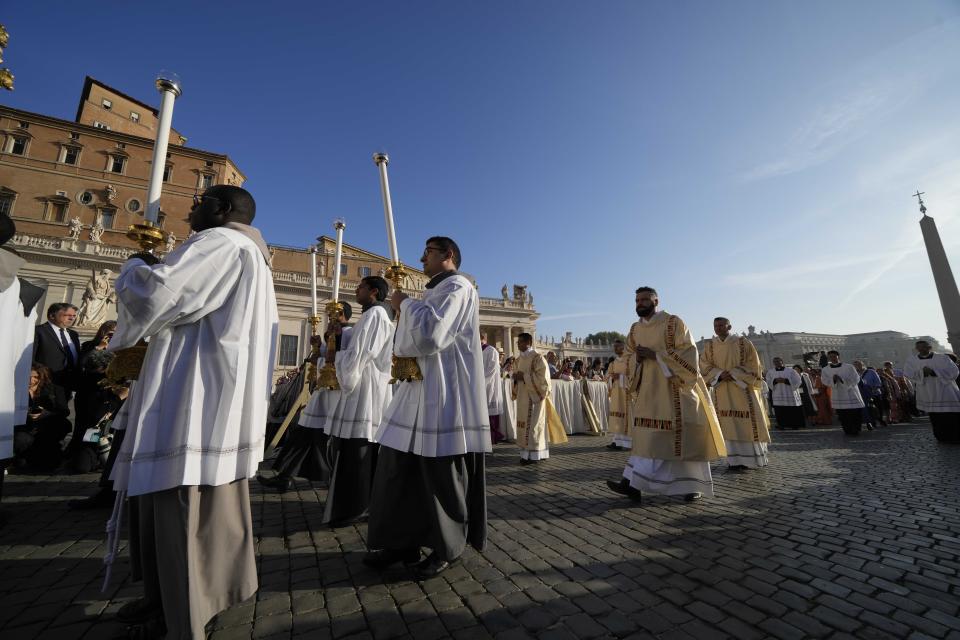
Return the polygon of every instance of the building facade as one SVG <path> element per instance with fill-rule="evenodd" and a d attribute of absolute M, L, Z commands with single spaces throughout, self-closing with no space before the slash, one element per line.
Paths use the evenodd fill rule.
<path fill-rule="evenodd" d="M 46 289 L 42 309 L 55 302 L 69 302 L 83 309 L 97 307 L 89 323 L 75 327 L 84 339 L 93 336 L 102 320 L 117 318 L 111 285 L 122 264 L 139 247 L 125 235 L 128 227 L 143 220 L 157 118 L 155 109 L 88 76 L 85 81 L 75 120 L 67 120 L 0 106 L 0 210 L 13 217 L 18 231 L 11 244 L 28 261 L 20 275 Z M 186 136 L 172 130 L 161 199 L 161 226 L 169 235 L 160 253 L 170 252 L 191 233 L 187 219 L 194 195 L 216 184 L 243 185 L 246 177 L 227 155 L 186 147 Z M 309 350 L 311 289 L 310 249 L 270 245 L 270 257 L 280 320 L 275 376 L 298 365 Z M 514 285 L 514 297 L 509 299 L 504 285 L 501 297 L 480 297 L 480 320 L 492 343 L 509 354 L 516 350 L 516 336 L 523 331 L 534 333 L 538 315 L 524 285 Z M 354 288 L 363 276 L 382 274 L 391 263 L 388 258 L 345 243 L 341 268 L 341 299 L 355 304 Z M 317 239 L 317 287 L 322 317 L 324 303 L 332 299 L 335 240 L 324 235 Z M 403 289 L 417 298 L 428 280 L 421 270 L 411 268 Z"/>
<path fill-rule="evenodd" d="M 757 332 L 755 326 L 750 326 L 746 335 L 756 347 L 764 368 L 772 367 L 773 357 L 780 357 L 788 365 L 803 363 L 805 358 L 817 367 L 819 352 L 833 350 L 840 352 L 843 361 L 850 362 L 859 359 L 869 366 L 881 367 L 884 361 L 892 361 L 897 368 L 902 367 L 907 357 L 915 353 L 914 345 L 917 340 L 927 340 L 939 352 L 944 352 L 943 346 L 931 336 L 913 336 L 893 330 L 844 335 L 797 332 L 784 332 L 772 333 L 768 331 Z M 697 345 L 702 354 L 705 339 L 701 338 Z"/>

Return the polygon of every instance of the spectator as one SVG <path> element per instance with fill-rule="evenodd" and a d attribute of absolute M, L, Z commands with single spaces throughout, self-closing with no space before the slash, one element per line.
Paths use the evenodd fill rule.
<path fill-rule="evenodd" d="M 39 363 L 34 363 L 31 368 L 29 388 L 30 401 L 26 424 L 16 427 L 14 438 L 14 450 L 17 457 L 32 467 L 42 470 L 54 470 L 59 466 L 62 456 L 60 444 L 65 435 L 70 431 L 70 424 L 67 418 L 68 414 L 67 399 L 62 388 L 52 382 L 52 375 L 49 368 Z"/>

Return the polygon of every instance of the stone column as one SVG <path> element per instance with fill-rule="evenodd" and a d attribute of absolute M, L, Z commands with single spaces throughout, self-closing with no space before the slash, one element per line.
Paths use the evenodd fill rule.
<path fill-rule="evenodd" d="M 502 334 L 503 350 L 505 357 L 509 357 L 513 355 L 513 345 L 512 341 L 511 328 L 508 326 L 502 326 Z"/>
<path fill-rule="evenodd" d="M 960 294 L 945 251 L 933 218 L 927 215 L 921 201 L 923 217 L 919 222 L 946 324 L 948 340 L 952 349 L 955 354 L 960 354 Z"/>

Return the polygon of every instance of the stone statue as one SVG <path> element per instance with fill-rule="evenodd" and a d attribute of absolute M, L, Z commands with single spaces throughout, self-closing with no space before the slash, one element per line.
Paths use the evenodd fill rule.
<path fill-rule="evenodd" d="M 187 239 L 192 238 L 197 232 L 193 229 L 191 229 L 188 234 L 187 237 Z"/>
<path fill-rule="evenodd" d="M 378 269 L 378 273 L 379 277 L 385 277 L 386 273 L 386 267 L 382 266 Z"/>
<path fill-rule="evenodd" d="M 82 227 L 82 223 L 79 217 L 75 217 L 70 220 L 69 225 L 69 235 L 70 239 L 75 240 L 79 240 Z"/>
<path fill-rule="evenodd" d="M 276 254 L 276 248 L 274 247 L 270 247 L 269 250 L 269 254 L 268 265 L 272 270 L 273 266 L 273 262 Z"/>
<path fill-rule="evenodd" d="M 532 308 L 533 304 L 533 298 L 532 293 L 529 293 L 528 296 L 528 303 Z"/>
<path fill-rule="evenodd" d="M 508 289 L 506 284 L 504 284 L 501 290 L 501 294 L 504 301 L 506 301 L 509 299 L 508 294 Z"/>
<path fill-rule="evenodd" d="M 526 301 L 526 293 L 527 287 L 524 285 L 518 285 L 514 284 L 514 300 L 518 302 L 522 303 Z"/>
<path fill-rule="evenodd" d="M 319 259 L 319 275 L 324 278 L 327 274 L 327 267 L 325 259 Z"/>
<path fill-rule="evenodd" d="M 112 203 L 116 199 L 118 191 L 110 184 L 105 186 L 105 196 L 108 202 Z"/>
<path fill-rule="evenodd" d="M 110 282 L 110 277 L 113 273 L 108 269 L 102 269 L 100 272 L 95 272 L 87 284 L 82 297 L 82 302 L 78 312 L 76 322 L 76 326 L 98 327 L 107 319 L 108 305 L 116 302 L 114 289 Z"/>
<path fill-rule="evenodd" d="M 98 244 L 102 242 L 101 238 L 104 232 L 104 228 L 102 224 L 101 218 L 98 216 L 94 224 L 90 229 L 89 234 L 91 242 Z"/>
<path fill-rule="evenodd" d="M 757 328 L 753 325 L 749 325 L 748 328 L 748 336 L 752 336 L 756 335 L 755 329 Z"/>
<path fill-rule="evenodd" d="M 164 250 L 168 253 L 174 249 L 177 238 L 172 232 L 166 234 L 165 245 Z"/>

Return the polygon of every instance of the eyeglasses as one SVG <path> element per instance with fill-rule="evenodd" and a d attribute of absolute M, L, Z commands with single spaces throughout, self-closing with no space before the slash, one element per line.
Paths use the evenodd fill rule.
<path fill-rule="evenodd" d="M 220 199 L 212 196 L 195 194 L 193 196 L 193 207 L 195 208 L 199 206 L 204 199 L 207 199 L 220 201 Z"/>
<path fill-rule="evenodd" d="M 436 247 L 426 246 L 424 250 L 422 255 L 426 256 L 430 251 L 434 251 L 441 252 L 443 251 L 443 249 Z"/>

